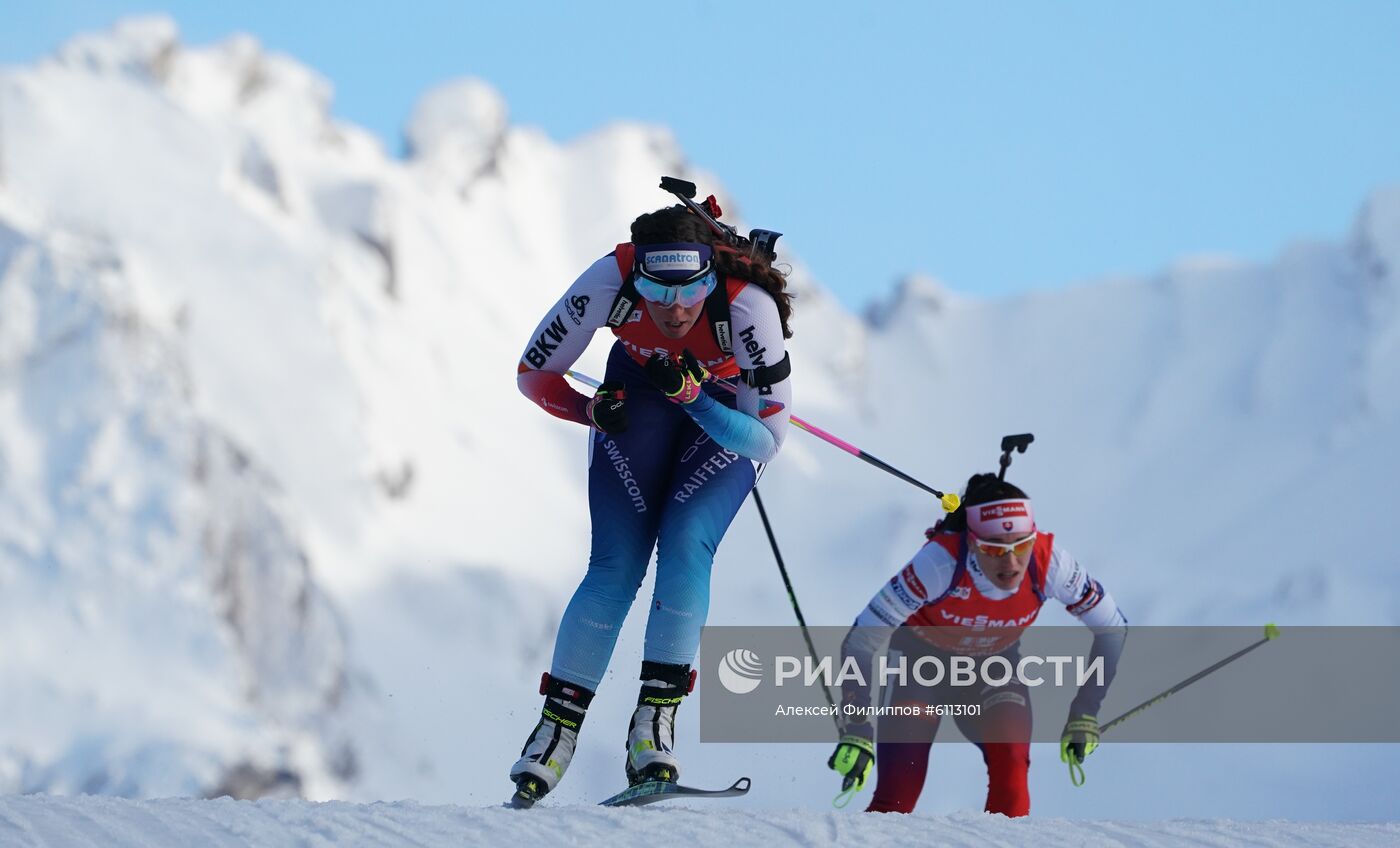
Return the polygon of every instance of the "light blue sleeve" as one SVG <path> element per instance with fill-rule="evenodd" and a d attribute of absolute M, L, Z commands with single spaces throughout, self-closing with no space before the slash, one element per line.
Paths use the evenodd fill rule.
<path fill-rule="evenodd" d="M 792 394 L 790 377 L 761 390 L 739 382 L 737 387 L 736 408 L 732 409 L 708 396 L 703 396 L 684 407 L 694 420 L 718 444 L 754 461 L 770 463 L 780 451 L 788 426 Z M 776 304 L 771 296 L 757 284 L 747 284 L 731 302 L 731 322 L 735 329 L 733 345 L 735 361 L 743 369 L 775 365 L 783 360 L 786 354 L 781 322 Z"/>
<path fill-rule="evenodd" d="M 760 420 L 726 406 L 707 394 L 702 394 L 699 398 L 684 407 L 691 417 L 717 444 L 751 460 L 766 463 L 776 456 L 778 447 L 776 439 Z"/>

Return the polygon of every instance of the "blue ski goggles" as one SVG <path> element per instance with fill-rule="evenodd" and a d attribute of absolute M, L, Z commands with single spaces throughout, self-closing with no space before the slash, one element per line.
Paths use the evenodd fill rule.
<path fill-rule="evenodd" d="M 712 264 L 712 249 L 708 244 L 673 243 L 638 246 L 636 254 L 634 282 L 639 294 L 648 301 L 667 307 L 675 305 L 692 307 L 701 303 L 716 289 L 718 278 Z"/>
<path fill-rule="evenodd" d="M 717 286 L 718 279 L 713 269 L 707 269 L 698 279 L 682 284 L 659 282 L 638 273 L 633 281 L 640 296 L 649 301 L 665 307 L 676 305 L 689 308 L 703 303 Z"/>

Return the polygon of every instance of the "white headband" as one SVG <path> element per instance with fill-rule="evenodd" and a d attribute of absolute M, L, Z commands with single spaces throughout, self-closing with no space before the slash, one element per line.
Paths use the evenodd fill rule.
<path fill-rule="evenodd" d="M 1018 536 L 1027 536 L 1035 530 L 1035 525 L 1031 502 L 1027 499 L 1006 499 L 967 507 L 967 519 L 968 529 L 978 538 L 986 538 L 997 535 L 1014 533 Z"/>

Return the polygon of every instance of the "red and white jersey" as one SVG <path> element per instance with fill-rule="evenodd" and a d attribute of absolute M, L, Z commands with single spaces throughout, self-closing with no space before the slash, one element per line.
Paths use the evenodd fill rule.
<path fill-rule="evenodd" d="M 1053 534 L 1039 534 L 1026 573 L 1015 591 L 996 590 L 1005 596 L 994 600 L 983 593 L 975 577 L 982 577 L 983 586 L 993 589 L 980 570 L 955 567 L 941 598 L 930 598 L 907 618 L 905 623 L 919 628 L 917 635 L 936 646 L 950 652 L 972 655 L 990 655 L 1007 649 L 1018 640 L 1022 631 L 1035 620 L 1045 599 L 1046 563 L 1052 560 Z M 963 534 L 941 534 L 930 541 L 929 546 L 937 546 L 955 559 L 962 555 Z M 912 560 L 896 579 L 909 586 L 912 592 L 925 587 Z M 897 594 L 899 584 L 893 582 L 888 586 Z M 963 564 L 972 558 L 964 556 Z"/>
<path fill-rule="evenodd" d="M 613 329 L 613 333 L 632 359 L 642 366 L 656 352 L 678 357 L 683 350 L 689 349 L 704 367 L 717 377 L 728 379 L 738 376 L 739 366 L 733 354 L 726 353 L 721 349 L 710 328 L 708 308 L 704 309 L 689 332 L 681 339 L 672 339 L 665 336 L 642 303 L 638 302 L 624 323 Z M 629 243 L 618 245 L 613 255 L 621 278 L 631 274 L 636 248 Z M 744 281 L 725 278 L 729 303 L 732 311 L 735 300 L 749 284 Z"/>
<path fill-rule="evenodd" d="M 927 629 L 918 631 L 921 636 L 947 652 L 980 655 L 996 653 L 1012 645 L 1037 616 L 1046 599 L 1052 598 L 1064 604 L 1069 612 L 1095 631 L 1125 626 L 1127 620 L 1106 590 L 1048 533 L 1039 534 L 1026 574 L 1015 589 L 1000 589 L 987 578 L 978 565 L 975 551 L 966 547 L 963 533 L 937 534 L 871 600 L 854 623 L 858 627 L 912 626 L 958 628 L 945 635 Z M 963 628 L 980 632 L 972 636 Z"/>
<path fill-rule="evenodd" d="M 535 328 L 517 369 L 517 383 L 523 394 L 554 416 L 588 425 L 584 410 L 588 397 L 570 387 L 562 375 L 583 354 L 595 332 L 607 326 L 608 313 L 623 283 L 622 261 L 615 253 L 600 258 L 580 275 Z M 630 357 L 642 364 L 656 351 L 677 355 L 687 348 L 718 377 L 734 376 L 740 368 L 751 369 L 778 364 L 786 355 L 782 326 L 775 300 L 761 287 L 740 281 L 726 281 L 730 300 L 730 321 L 734 330 L 733 355 L 721 353 L 704 311 L 682 339 L 666 339 L 655 325 L 644 305 L 639 303 L 625 323 L 613 331 Z M 764 455 L 744 455 L 759 462 L 771 461 L 781 446 L 786 433 L 792 397 L 791 377 L 761 389 L 737 382 L 736 410 L 758 420 L 772 435 L 772 446 Z"/>
<path fill-rule="evenodd" d="M 1057 600 L 1095 633 L 1090 657 L 1104 657 L 1106 671 L 1104 684 L 1084 683 L 1071 706 L 1077 714 L 1096 715 L 1112 678 L 1126 638 L 1126 618 L 1108 592 L 1048 533 L 1040 533 L 1026 573 L 1015 589 L 999 589 L 979 568 L 975 552 L 965 545 L 965 533 L 936 534 L 902 569 L 878 591 L 857 618 L 842 647 L 843 658 L 855 658 L 865 680 L 871 680 L 875 657 L 885 654 L 897 627 L 910 626 L 909 632 L 930 643 L 931 649 L 957 655 L 978 656 L 999 653 L 1011 648 L 1037 616 L 1047 598 Z M 870 704 L 870 688 L 860 683 L 843 686 L 846 702 Z"/>

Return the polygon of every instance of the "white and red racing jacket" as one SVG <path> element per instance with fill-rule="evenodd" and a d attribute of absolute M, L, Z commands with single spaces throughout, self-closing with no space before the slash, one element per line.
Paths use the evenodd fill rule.
<path fill-rule="evenodd" d="M 854 657 L 867 681 L 873 679 L 874 658 L 887 652 L 895 628 L 907 627 L 934 652 L 967 656 L 986 656 L 1012 649 L 1048 599 L 1059 601 L 1095 634 L 1089 659 L 1103 657 L 1106 673 L 1102 686 L 1087 684 L 1078 692 L 1072 708 L 1075 714 L 1096 715 L 1114 673 L 1126 636 L 1127 620 L 1112 597 L 1049 532 L 1038 536 L 1026 573 L 1015 589 L 999 589 L 979 568 L 975 552 L 966 546 L 964 533 L 930 533 L 928 543 L 877 592 L 857 618 L 843 645 L 843 658 Z M 860 686 L 855 698 L 868 706 L 869 688 Z"/>
<path fill-rule="evenodd" d="M 553 416 L 589 425 L 585 410 L 589 397 L 570 387 L 562 374 L 582 355 L 594 333 L 607 326 L 608 313 L 631 266 L 630 245 L 619 245 L 619 250 L 596 261 L 578 277 L 537 326 L 524 351 L 517 372 L 517 385 L 523 394 Z M 778 363 L 786 356 L 782 325 L 775 301 L 761 286 L 725 278 L 735 336 L 732 355 L 719 350 L 704 312 L 682 340 L 667 339 L 658 329 L 644 306 L 638 306 L 621 326 L 611 330 L 630 357 L 640 365 L 657 352 L 675 355 L 688 348 L 710 372 L 719 377 L 732 377 L 742 369 L 760 368 Z M 746 445 L 728 445 L 747 458 L 765 463 L 775 458 L 785 438 L 792 400 L 791 378 L 758 389 L 739 381 L 736 387 L 736 410 L 756 420 L 763 439 L 745 439 Z"/>

